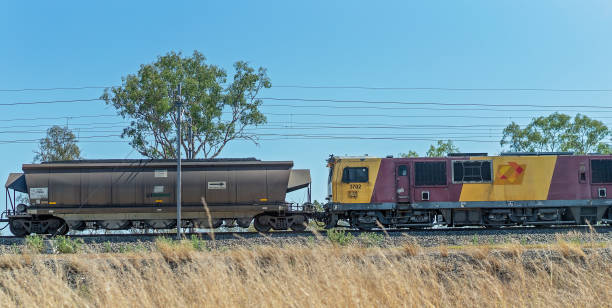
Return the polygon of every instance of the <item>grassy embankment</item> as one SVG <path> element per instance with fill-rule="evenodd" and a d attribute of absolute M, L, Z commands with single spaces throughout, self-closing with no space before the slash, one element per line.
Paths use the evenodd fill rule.
<path fill-rule="evenodd" d="M 5 306 L 152 307 L 197 307 L 206 306 L 239 307 L 266 306 L 290 307 L 329 306 L 351 307 L 408 306 L 494 306 L 599 307 L 612 305 L 612 269 L 610 243 L 558 241 L 549 245 L 533 247 L 519 243 L 426 248 L 409 243 L 401 247 L 381 248 L 376 245 L 377 238 L 358 242 L 344 239 L 342 233 L 331 242 L 323 239 L 304 245 L 284 247 L 260 246 L 252 248 L 216 249 L 213 242 L 195 239 L 179 242 L 164 239 L 158 240 L 153 251 L 122 253 L 78 253 L 49 255 L 37 253 L 38 243 L 32 243 L 20 253 L 0 256 L 0 302 Z"/>

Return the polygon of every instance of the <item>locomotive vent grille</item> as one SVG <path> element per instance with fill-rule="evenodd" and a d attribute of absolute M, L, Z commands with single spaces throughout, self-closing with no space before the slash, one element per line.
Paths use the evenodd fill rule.
<path fill-rule="evenodd" d="M 427 201 L 430 200 L 430 192 L 428 191 L 423 191 L 421 192 L 422 198 L 423 201 Z"/>
<path fill-rule="evenodd" d="M 601 198 L 606 198 L 607 196 L 607 192 L 606 188 L 598 188 L 598 196 Z"/>

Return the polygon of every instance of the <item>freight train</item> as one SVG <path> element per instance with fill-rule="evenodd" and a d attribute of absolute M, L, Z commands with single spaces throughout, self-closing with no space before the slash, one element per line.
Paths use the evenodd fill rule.
<path fill-rule="evenodd" d="M 485 153 L 457 153 L 438 158 L 348 157 L 331 156 L 326 163 L 329 169 L 327 202 L 317 211 L 310 202 L 310 171 L 303 169 L 294 169 L 291 161 L 263 161 L 251 159 L 184 160 L 182 172 L 182 227 L 211 228 L 253 225 L 257 231 L 284 230 L 304 231 L 309 220 L 324 223 L 327 228 L 336 227 L 340 221 L 347 221 L 352 227 L 364 230 L 379 228 L 420 228 L 438 225 L 499 227 L 521 225 L 531 226 L 612 223 L 612 200 L 607 193 L 612 187 L 612 155 L 573 155 L 569 153 L 503 153 L 498 156 L 489 156 Z M 23 173 L 10 174 L 6 184 L 7 208 L 4 215 L 14 236 L 23 236 L 31 233 L 50 234 L 64 234 L 70 230 L 100 229 L 111 230 L 144 229 L 167 229 L 176 227 L 176 161 L 164 160 L 82 160 L 23 165 Z M 299 205 L 286 202 L 286 193 L 307 188 L 309 202 Z M 29 194 L 29 203 L 16 204 L 15 191 Z"/>

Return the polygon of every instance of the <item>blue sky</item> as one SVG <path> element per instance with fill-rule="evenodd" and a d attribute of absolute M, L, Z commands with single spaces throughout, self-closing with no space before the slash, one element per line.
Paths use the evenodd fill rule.
<path fill-rule="evenodd" d="M 606 1 L 472 1 L 232 1 L 174 1 L 123 1 L 3 2 L 0 6 L 0 89 L 9 89 L 119 85 L 123 76 L 136 72 L 140 64 L 153 62 L 160 55 L 172 50 L 190 54 L 194 49 L 203 52 L 211 63 L 230 69 L 233 62 L 243 60 L 267 68 L 274 87 L 262 93 L 262 97 L 475 104 L 594 105 L 610 105 L 611 92 L 465 91 L 411 90 L 302 89 L 278 87 L 284 85 L 401 87 L 612 89 L 612 39 L 612 2 Z M 385 156 L 414 149 L 423 155 L 435 138 L 456 139 L 461 151 L 498 153 L 501 129 L 511 121 L 525 123 L 532 117 L 551 113 L 555 108 L 496 108 L 454 108 L 460 110 L 432 110 L 441 106 L 417 105 L 426 109 L 368 109 L 372 104 L 287 101 L 264 101 L 270 125 L 255 131 L 270 134 L 315 134 L 380 138 L 409 135 L 419 140 L 365 139 L 282 139 L 264 136 L 258 146 L 240 141 L 231 143 L 223 157 L 255 157 L 265 160 L 294 160 L 296 167 L 311 169 L 315 199 L 324 198 L 326 183 L 325 160 L 329 154 Z M 66 124 L 84 138 L 80 145 L 85 158 L 139 158 L 120 138 L 106 136 L 120 133 L 122 122 L 113 109 L 99 101 L 20 106 L 0 106 L 0 141 L 34 140 L 43 136 L 44 129 L 54 124 Z M 0 103 L 98 98 L 101 89 L 84 90 L 0 92 Z M 0 143 L 0 174 L 19 171 L 22 163 L 32 162 L 36 142 Z M 431 127 L 380 129 L 350 128 L 324 128 L 318 123 L 358 126 L 387 125 L 427 125 Z M 561 109 L 573 114 L 581 112 L 612 125 L 612 114 L 585 107 Z M 442 129 L 443 125 L 486 125 L 484 129 Z M 311 129 L 282 129 L 279 125 L 298 127 L 310 123 Z M 304 201 L 304 193 L 290 196 L 295 201 Z M 325 106 L 361 107 L 352 109 L 330 108 Z M 104 116 L 87 118 L 66 118 L 84 115 Z M 374 106 L 399 107 L 392 103 Z"/>

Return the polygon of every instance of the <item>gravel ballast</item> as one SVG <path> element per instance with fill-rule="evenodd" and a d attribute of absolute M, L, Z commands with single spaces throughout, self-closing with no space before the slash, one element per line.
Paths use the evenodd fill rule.
<path fill-rule="evenodd" d="M 606 226 L 600 226 L 593 229 L 586 227 L 530 228 L 476 229 L 432 229 L 384 232 L 380 231 L 368 232 L 344 231 L 343 237 L 352 238 L 351 242 L 368 246 L 394 247 L 409 244 L 417 245 L 423 247 L 481 245 L 493 245 L 515 243 L 526 245 L 548 244 L 563 241 L 581 243 L 589 242 L 612 243 L 612 227 Z M 293 232 L 273 232 L 265 235 L 249 232 L 223 232 L 215 234 L 215 240 L 210 239 L 210 234 L 188 234 L 187 238 L 194 236 L 202 238 L 207 247 L 215 249 L 229 249 L 237 247 L 252 247 L 262 245 L 273 245 L 281 247 L 291 245 L 306 245 L 327 240 L 325 232 L 316 233 L 306 232 L 297 233 Z M 73 236 L 73 240 L 82 241 L 81 250 L 92 252 L 115 252 L 146 251 L 155 249 L 155 240 L 162 235 L 122 235 Z M 13 253 L 21 251 L 25 244 L 25 238 L 0 238 L 0 254 Z M 51 238 L 45 245 L 54 245 Z"/>

